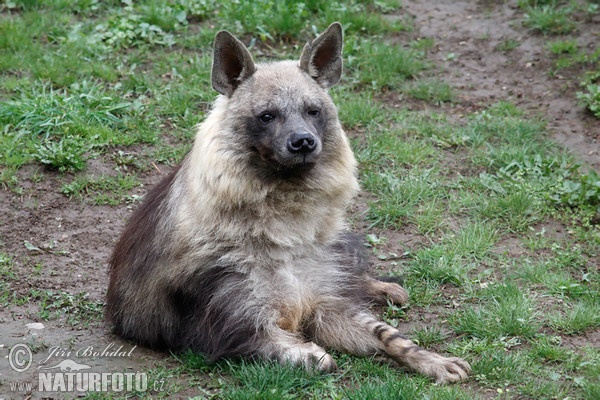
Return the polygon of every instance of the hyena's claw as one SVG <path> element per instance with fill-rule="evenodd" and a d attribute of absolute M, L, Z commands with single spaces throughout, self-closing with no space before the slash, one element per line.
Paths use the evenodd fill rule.
<path fill-rule="evenodd" d="M 385 283 L 384 293 L 387 297 L 393 304 L 400 305 L 405 305 L 408 300 L 408 292 L 404 288 L 397 284 L 393 283 Z"/>
<path fill-rule="evenodd" d="M 317 370 L 321 372 L 332 372 L 336 370 L 337 369 L 337 365 L 333 357 L 326 353 L 325 354 L 321 356 L 317 361 L 316 359 L 316 363 L 312 363 L 312 366 Z"/>
<path fill-rule="evenodd" d="M 454 357 L 450 358 L 439 356 L 440 359 L 429 374 L 436 379 L 434 383 L 439 384 L 451 383 L 460 381 L 466 379 L 471 369 L 469 363 L 462 359 Z"/>
<path fill-rule="evenodd" d="M 306 343 L 306 344 L 287 350 L 283 357 L 280 359 L 285 363 L 291 363 L 292 365 L 301 366 L 309 370 L 315 370 L 321 372 L 331 372 L 337 369 L 337 364 L 331 355 L 330 355 L 322 348 L 313 343 Z"/>
<path fill-rule="evenodd" d="M 388 301 L 388 300 L 397 305 L 406 305 L 409 296 L 408 293 L 403 287 L 396 283 L 389 282 L 385 282 L 372 278 L 368 278 L 367 284 L 368 282 L 367 290 L 369 295 L 378 303 L 385 305 Z"/>

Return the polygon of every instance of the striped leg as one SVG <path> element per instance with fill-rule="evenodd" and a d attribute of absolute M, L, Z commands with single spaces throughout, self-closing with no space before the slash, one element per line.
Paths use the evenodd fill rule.
<path fill-rule="evenodd" d="M 396 362 L 433 378 L 435 382 L 440 384 L 459 381 L 466 378 L 470 370 L 469 364 L 464 360 L 456 357 L 448 358 L 421 348 L 401 334 L 398 330 L 387 324 L 377 320 L 374 316 L 366 312 L 359 312 L 352 315 L 344 314 L 324 313 L 315 317 L 311 332 L 314 336 L 314 341 L 320 345 L 359 355 L 370 355 L 378 353 L 385 353 Z"/>

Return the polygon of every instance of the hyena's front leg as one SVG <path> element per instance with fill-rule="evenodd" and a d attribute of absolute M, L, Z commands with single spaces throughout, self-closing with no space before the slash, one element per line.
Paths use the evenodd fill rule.
<path fill-rule="evenodd" d="M 448 358 L 432 352 L 423 349 L 404 336 L 396 329 L 385 323 L 378 321 L 373 321 L 368 324 L 370 330 L 378 340 L 380 349 L 401 365 L 405 365 L 419 372 L 434 378 L 436 383 L 441 384 L 449 382 L 456 382 L 466 378 L 471 369 L 470 365 L 463 359 L 455 357 Z"/>
<path fill-rule="evenodd" d="M 341 313 L 323 312 L 316 316 L 311 326 L 310 333 L 316 343 L 324 346 L 359 355 L 370 355 L 378 353 L 385 353 L 399 364 L 407 367 L 434 378 L 436 383 L 440 384 L 459 381 L 466 378 L 471 369 L 469 365 L 465 360 L 454 357 L 448 358 L 421 348 L 407 338 L 396 329 L 389 325 L 378 320 L 371 314 L 363 311 L 354 313 L 350 310 Z"/>

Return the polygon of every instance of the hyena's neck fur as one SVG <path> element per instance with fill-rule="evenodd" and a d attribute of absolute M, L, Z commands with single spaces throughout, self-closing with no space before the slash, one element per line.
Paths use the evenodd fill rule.
<path fill-rule="evenodd" d="M 232 151 L 231 144 L 239 134 L 223 128 L 223 120 L 228 118 L 228 98 L 221 96 L 216 102 L 212 111 L 199 127 L 193 148 L 182 166 L 177 178 L 182 183 L 174 186 L 181 188 L 181 193 L 172 193 L 171 201 L 176 210 L 175 217 L 177 224 L 185 228 L 175 230 L 197 237 L 175 238 L 180 242 L 194 242 L 206 235 L 212 235 L 211 242 L 218 238 L 232 247 L 241 242 L 248 244 L 250 239 L 262 250 L 285 248 L 288 254 L 290 249 L 306 246 L 330 244 L 345 227 L 345 212 L 351 199 L 359 188 L 355 174 L 356 162 L 345 135 L 340 126 L 333 140 L 336 147 L 333 156 L 313 168 L 299 185 L 296 180 L 291 186 L 283 180 L 264 181 L 248 165 L 247 157 L 252 156 L 246 151 Z M 207 227 L 211 227 L 211 232 L 206 232 Z M 198 231 L 199 227 L 205 231 Z"/>

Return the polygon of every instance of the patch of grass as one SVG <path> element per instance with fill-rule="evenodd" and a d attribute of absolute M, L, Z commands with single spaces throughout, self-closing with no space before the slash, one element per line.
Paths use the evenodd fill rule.
<path fill-rule="evenodd" d="M 582 333 L 588 330 L 600 327 L 600 300 L 596 292 L 595 299 L 587 300 L 583 300 L 576 303 L 571 307 L 566 308 L 563 313 L 555 313 L 549 316 L 550 324 L 556 329 L 566 334 L 570 335 Z"/>
<path fill-rule="evenodd" d="M 511 284 L 497 284 L 483 290 L 481 295 L 483 299 L 479 306 L 465 306 L 451 317 L 450 322 L 457 333 L 464 334 L 479 338 L 493 339 L 508 336 L 531 338 L 536 335 L 540 327 L 535 309 L 535 304 L 527 294 L 518 286 Z"/>
<path fill-rule="evenodd" d="M 409 268 L 410 273 L 416 278 L 434 282 L 441 284 L 445 283 L 460 286 L 468 282 L 468 272 L 476 267 L 472 264 L 466 263 L 462 258 L 455 254 L 446 254 L 447 247 L 443 246 L 436 246 L 423 249 L 415 253 Z"/>
<path fill-rule="evenodd" d="M 18 167 L 34 159 L 62 171 L 84 169 L 86 154 L 94 149 L 112 145 L 129 145 L 142 140 L 153 141 L 153 137 L 139 137 L 143 132 L 128 135 L 126 131 L 131 117 L 138 116 L 142 106 L 130 102 L 124 102 L 116 96 L 111 96 L 103 90 L 100 84 L 86 81 L 81 84 L 73 85 L 70 90 L 57 90 L 46 85 L 36 86 L 31 92 L 23 91 L 18 98 L 0 103 L 0 120 L 4 125 L 4 134 L 0 139 L 0 164 Z"/>
<path fill-rule="evenodd" d="M 59 319 L 64 319 L 64 322 L 72 326 L 79 326 L 102 320 L 103 316 L 103 303 L 89 300 L 86 293 L 71 294 L 67 292 L 47 290 L 32 290 L 30 292 L 30 300 L 35 301 L 38 306 L 37 316 L 44 321 Z"/>
<path fill-rule="evenodd" d="M 365 128 L 373 124 L 377 125 L 383 122 L 388 112 L 380 101 L 374 98 L 371 92 L 353 92 L 345 90 L 335 90 L 332 94 L 335 103 L 339 104 L 338 115 L 345 129 Z"/>
<path fill-rule="evenodd" d="M 84 176 L 76 178 L 74 181 L 64 184 L 59 191 L 70 198 L 74 198 L 82 200 L 88 199 L 93 203 L 97 205 L 116 205 L 138 201 L 142 198 L 130 195 L 128 194 L 132 189 L 141 185 L 141 181 L 136 176 L 119 174 L 115 176 L 103 176 L 96 178 Z"/>
<path fill-rule="evenodd" d="M 384 227 L 399 227 L 409 219 L 415 212 L 422 202 L 432 200 L 436 195 L 434 188 L 429 182 L 429 178 L 432 171 L 412 171 L 408 174 L 400 178 L 390 172 L 370 174 L 364 178 L 363 183 L 364 188 L 377 196 L 377 200 L 371 201 L 368 217 L 372 220 L 374 224 Z"/>
<path fill-rule="evenodd" d="M 525 17 L 525 25 L 535 31 L 548 35 L 567 34 L 573 32 L 576 28 L 576 23 L 570 18 L 570 10 L 566 7 L 559 7 L 554 3 L 541 5 L 527 7 Z"/>
<path fill-rule="evenodd" d="M 417 329 L 412 332 L 410 336 L 412 340 L 420 346 L 426 348 L 428 348 L 435 344 L 441 343 L 446 339 L 446 335 L 436 326 L 427 326 L 420 329 Z"/>
<path fill-rule="evenodd" d="M 435 105 L 439 105 L 445 102 L 450 102 L 454 99 L 454 94 L 451 86 L 445 82 L 435 79 L 428 80 L 419 80 L 408 87 L 406 93 L 410 96 L 418 100 L 422 100 Z"/>
<path fill-rule="evenodd" d="M 533 358 L 540 358 L 549 363 L 562 364 L 569 360 L 573 357 L 573 353 L 561 346 L 562 342 L 561 338 L 558 336 L 547 337 L 549 336 L 541 336 L 541 337 L 531 342 L 532 346 L 530 353 Z"/>
<path fill-rule="evenodd" d="M 595 71 L 597 72 L 589 73 L 581 84 L 582 88 L 582 91 L 577 93 L 577 97 L 590 112 L 597 117 L 600 118 L 600 71 Z"/>
<path fill-rule="evenodd" d="M 383 88 L 398 88 L 401 83 L 408 79 L 415 78 L 423 71 L 429 67 L 423 56 L 423 52 L 397 45 L 389 45 L 377 40 L 358 38 L 346 44 L 345 50 L 352 56 L 347 64 L 347 70 L 351 77 L 363 85 L 377 90 Z M 359 58 L 351 55 L 361 54 Z"/>
<path fill-rule="evenodd" d="M 523 375 L 529 370 L 531 363 L 525 356 L 517 353 L 508 353 L 503 350 L 487 350 L 481 354 L 480 358 L 472 364 L 475 379 L 484 386 L 503 387 L 502 392 L 511 393 L 510 386 L 515 383 L 521 381 Z"/>
<path fill-rule="evenodd" d="M 13 268 L 13 258 L 9 255 L 4 253 L 0 253 L 0 276 L 3 282 L 7 282 L 15 279 L 16 277 Z"/>
<path fill-rule="evenodd" d="M 514 39 L 506 39 L 498 44 L 495 48 L 497 51 L 508 52 L 509 52 L 519 47 L 521 44 L 518 40 Z"/>
<path fill-rule="evenodd" d="M 576 41 L 572 39 L 562 40 L 552 41 L 547 44 L 547 47 L 550 52 L 555 55 L 570 54 L 574 54 L 578 51 L 578 46 Z"/>
<path fill-rule="evenodd" d="M 357 157 L 364 172 L 365 180 L 369 179 L 370 175 L 387 171 L 392 171 L 398 175 L 398 178 L 411 174 L 410 167 L 423 163 L 435 161 L 437 153 L 434 147 L 408 137 L 405 133 L 398 129 L 379 126 L 370 126 L 365 135 L 364 140 L 360 140 L 356 148 Z M 433 171 L 424 171 L 423 174 L 433 174 Z"/>

